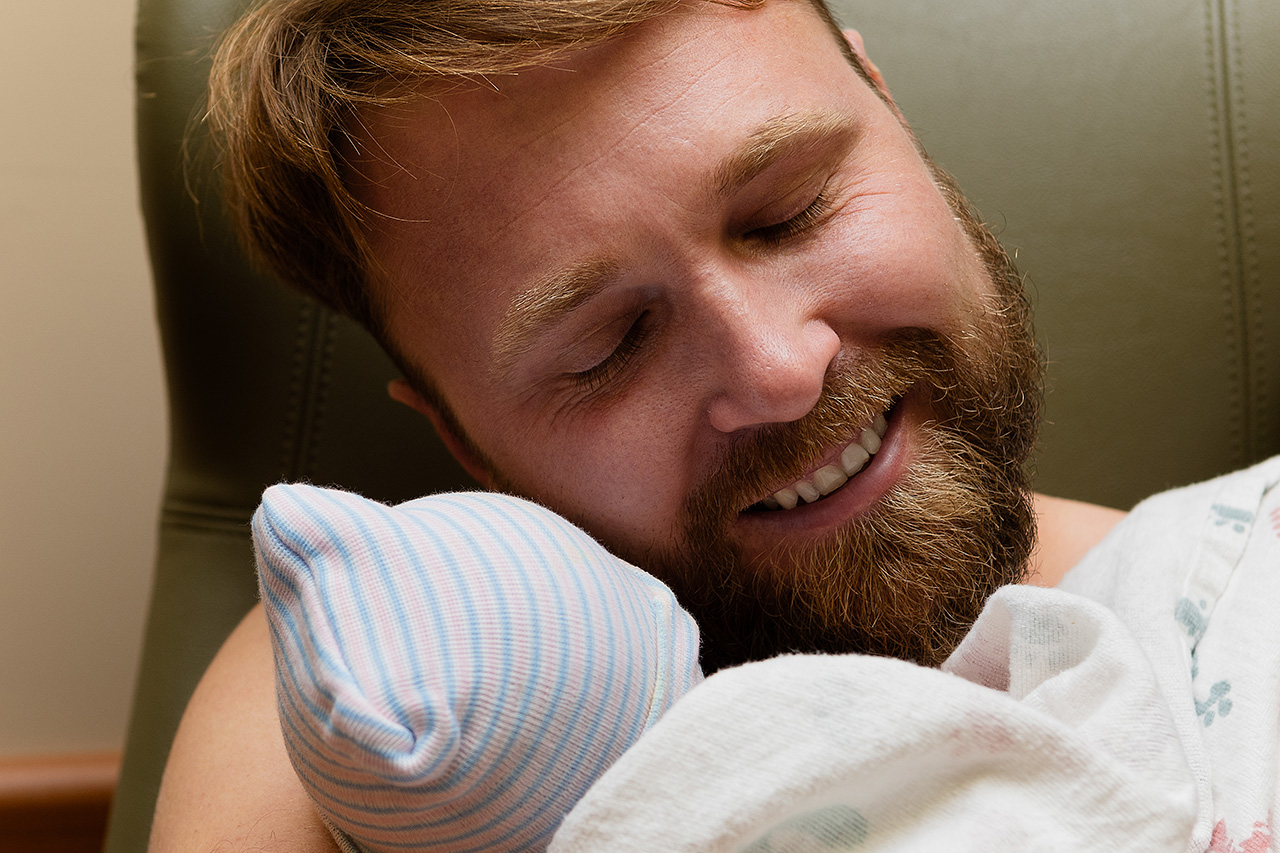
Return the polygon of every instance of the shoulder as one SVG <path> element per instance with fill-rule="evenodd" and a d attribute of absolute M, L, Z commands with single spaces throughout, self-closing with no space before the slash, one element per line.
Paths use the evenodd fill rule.
<path fill-rule="evenodd" d="M 1038 545 L 1030 560 L 1029 582 L 1041 586 L 1053 586 L 1127 515 L 1123 511 L 1088 503 L 1049 496 L 1037 493 L 1034 497 L 1038 534 Z"/>
<path fill-rule="evenodd" d="M 286 755 L 276 710 L 271 647 L 262 608 L 253 609 L 224 644 L 198 686 L 183 717 L 169 757 L 161 787 L 149 849 L 153 852 L 224 849 L 266 849 L 304 853 L 336 853 L 337 849 L 299 783 Z"/>

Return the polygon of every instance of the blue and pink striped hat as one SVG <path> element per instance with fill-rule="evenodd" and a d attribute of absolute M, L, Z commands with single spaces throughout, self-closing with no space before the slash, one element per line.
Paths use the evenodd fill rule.
<path fill-rule="evenodd" d="M 452 851 L 542 850 L 565 815 L 598 776 L 676 700 L 700 681 L 697 628 L 663 583 L 609 554 L 585 533 L 541 506 L 509 496 L 475 492 L 437 495 L 390 507 L 353 494 L 305 485 L 269 487 L 252 522 L 259 578 L 274 649 L 280 719 L 289 756 L 302 783 L 343 844 L 367 851 L 421 848 Z"/>

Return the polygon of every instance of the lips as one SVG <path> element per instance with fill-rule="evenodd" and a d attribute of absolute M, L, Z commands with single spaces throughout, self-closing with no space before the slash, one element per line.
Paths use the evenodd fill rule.
<path fill-rule="evenodd" d="M 822 466 L 807 477 L 799 480 L 765 498 L 751 509 L 786 511 L 791 510 L 802 504 L 814 503 L 837 491 L 857 476 L 880 449 L 882 439 L 887 429 L 886 413 L 878 413 L 871 423 L 855 431 L 853 437 L 840 451 L 838 456 L 831 462 Z"/>

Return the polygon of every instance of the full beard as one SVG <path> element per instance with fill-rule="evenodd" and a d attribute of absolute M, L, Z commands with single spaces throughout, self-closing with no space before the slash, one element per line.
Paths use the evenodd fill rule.
<path fill-rule="evenodd" d="M 1008 256 L 972 213 L 948 177 L 939 171 L 934 175 L 986 265 L 996 290 L 975 326 L 954 337 L 918 329 L 901 330 L 870 351 L 838 361 L 828 373 L 820 402 L 800 420 L 765 427 L 729 449 L 713 474 L 687 499 L 682 547 L 635 558 L 670 585 L 698 622 L 702 637 L 702 665 L 707 671 L 788 652 L 862 653 L 892 656 L 927 665 L 939 665 L 954 649 L 997 587 L 1023 580 L 1036 536 L 1026 463 L 1035 442 L 1040 408 L 1043 365 L 1030 332 L 1029 313 L 1019 276 Z M 904 475 L 872 508 L 827 537 L 747 560 L 734 545 L 731 526 L 741 512 L 767 511 L 750 505 L 781 484 L 801 477 L 814 461 L 910 392 L 928 392 L 933 417 L 914 432 L 911 457 Z"/>
<path fill-rule="evenodd" d="M 1021 454 L 1008 444 L 1024 441 L 1014 432 L 973 423 L 974 408 L 961 406 L 956 414 L 925 422 L 915 433 L 911 457 L 903 475 L 874 507 L 825 538 L 745 559 L 735 547 L 730 527 L 750 495 L 798 475 L 797 467 L 851 434 L 850 426 L 868 422 L 871 415 L 888 407 L 896 395 L 833 393 L 804 421 L 774 429 L 733 450 L 722 467 L 688 502 L 685 546 L 648 561 L 648 568 L 666 580 L 696 619 L 702 633 L 702 662 L 706 671 L 787 652 L 863 653 L 894 656 L 927 665 L 938 665 L 959 642 L 995 588 L 1022 580 L 1034 537 L 1033 516 Z M 876 371 L 903 362 L 902 353 L 933 348 L 900 341 L 888 346 L 870 369 Z M 931 370 L 899 372 L 883 388 L 911 387 L 925 381 Z M 935 406 L 955 399 L 959 386 L 929 385 L 948 389 L 934 399 Z M 826 420 L 828 413 L 855 405 L 858 413 Z"/>

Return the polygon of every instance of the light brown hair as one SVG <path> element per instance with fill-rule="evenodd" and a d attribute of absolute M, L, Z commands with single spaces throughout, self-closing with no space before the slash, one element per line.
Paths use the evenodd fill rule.
<path fill-rule="evenodd" d="M 422 96 L 423 86 L 511 73 L 549 60 L 552 56 L 603 42 L 644 21 L 671 11 L 680 0 L 269 0 L 246 15 L 226 33 L 216 51 L 207 114 L 221 176 L 223 201 L 250 258 L 333 309 L 356 319 L 388 345 L 367 283 L 377 268 L 365 235 L 368 210 L 355 198 L 344 179 L 350 127 L 360 109 L 403 103 Z M 845 43 L 823 0 L 809 0 L 831 29 L 856 71 L 870 83 L 868 71 Z M 712 0 L 745 7 L 756 7 L 766 0 Z"/>

